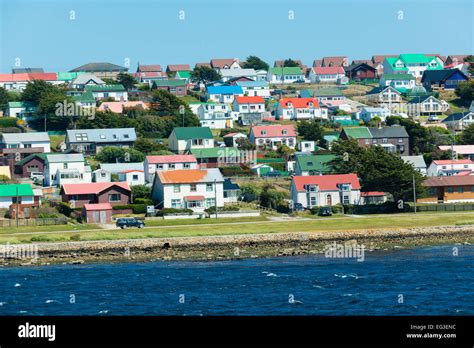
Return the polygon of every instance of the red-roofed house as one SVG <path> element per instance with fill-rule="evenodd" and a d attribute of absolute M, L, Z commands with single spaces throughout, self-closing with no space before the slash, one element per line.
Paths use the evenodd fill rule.
<path fill-rule="evenodd" d="M 465 172 L 473 173 L 474 169 L 474 161 L 467 159 L 460 160 L 434 160 L 430 165 L 427 170 L 427 176 L 445 176 L 458 175 Z"/>
<path fill-rule="evenodd" d="M 112 211 L 113 213 L 112 206 L 108 203 L 99 203 L 95 204 L 84 204 L 82 212 L 83 217 L 87 223 L 97 223 L 104 224 L 112 222 Z"/>
<path fill-rule="evenodd" d="M 162 72 L 162 68 L 161 65 L 157 64 L 153 65 L 140 65 L 139 63 L 137 70 L 137 72 Z"/>
<path fill-rule="evenodd" d="M 250 131 L 249 140 L 253 143 L 258 147 L 269 147 L 275 150 L 281 145 L 286 145 L 291 148 L 295 148 L 296 142 L 296 138 L 297 134 L 294 125 L 267 125 L 265 126 L 253 126 Z"/>
<path fill-rule="evenodd" d="M 191 169 L 198 169 L 197 160 L 194 155 L 159 155 L 155 156 L 146 156 L 144 163 L 145 176 L 145 180 L 150 183 L 153 182 L 156 171 L 170 170 Z"/>
<path fill-rule="evenodd" d="M 110 203 L 112 206 L 117 205 L 126 205 L 131 203 L 131 190 L 127 182 L 111 182 L 113 183 L 102 182 L 98 183 L 89 183 L 67 184 L 62 185 L 60 192 L 63 202 L 67 202 L 77 208 L 82 207 L 86 204 L 105 203 Z"/>
<path fill-rule="evenodd" d="M 330 66 L 326 67 L 315 67 L 311 68 L 309 75 L 309 79 L 310 79 L 312 83 L 335 83 L 340 84 L 345 81 L 345 72 L 343 66 Z"/>
<path fill-rule="evenodd" d="M 99 106 L 98 111 L 109 111 L 115 113 L 123 113 L 125 107 L 126 108 L 135 108 L 139 109 L 146 110 L 150 107 L 142 101 L 126 101 L 128 102 L 120 101 L 116 101 L 114 102 L 104 102 Z"/>
<path fill-rule="evenodd" d="M 338 66 L 345 67 L 349 66 L 349 61 L 347 57 L 345 56 L 336 56 L 334 57 L 323 57 L 322 61 L 321 66 L 324 67 Z"/>
<path fill-rule="evenodd" d="M 315 98 L 282 98 L 276 106 L 275 113 L 277 120 L 293 120 L 316 119 L 314 118 L 323 119 L 328 119 L 327 108 L 321 108 L 317 99 Z"/>
<path fill-rule="evenodd" d="M 0 86 L 7 90 L 13 90 L 22 91 L 26 86 L 28 82 L 36 80 L 42 80 L 50 83 L 57 84 L 61 83 L 61 81 L 58 81 L 56 73 L 13 73 L 9 74 L 0 74 Z"/>
<path fill-rule="evenodd" d="M 356 174 L 332 174 L 330 175 L 306 176 L 293 176 L 291 184 L 291 197 L 294 204 L 300 204 L 305 208 L 309 208 L 323 206 L 330 206 L 338 204 L 360 204 L 360 192 L 361 186 L 358 178 Z"/>
<path fill-rule="evenodd" d="M 361 196 L 362 204 L 366 205 L 367 204 L 382 204 L 386 202 L 387 200 L 387 194 L 384 192 L 375 191 L 372 191 L 368 192 L 361 192 Z"/>
<path fill-rule="evenodd" d="M 262 97 L 258 96 L 235 96 L 233 103 L 233 111 L 236 111 L 240 113 L 258 113 L 265 112 L 265 101 Z"/>
<path fill-rule="evenodd" d="M 230 58 L 228 59 L 211 59 L 210 64 L 212 68 L 218 71 L 225 69 L 241 69 L 241 67 L 239 63 L 239 59 L 235 58 Z"/>
<path fill-rule="evenodd" d="M 427 197 L 418 199 L 417 201 L 423 203 L 445 203 L 474 202 L 474 175 L 460 176 L 454 175 L 456 176 L 447 176 L 429 177 L 423 182 L 423 186 L 428 187 Z"/>
<path fill-rule="evenodd" d="M 168 65 L 166 71 L 166 73 L 170 76 L 174 76 L 177 72 L 182 71 L 192 71 L 192 70 L 189 64 L 174 64 L 172 65 Z"/>

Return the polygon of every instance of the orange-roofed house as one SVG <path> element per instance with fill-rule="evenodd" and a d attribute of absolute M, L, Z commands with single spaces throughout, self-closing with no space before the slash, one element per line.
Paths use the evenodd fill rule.
<path fill-rule="evenodd" d="M 235 96 L 233 104 L 233 111 L 241 113 L 260 113 L 265 112 L 265 101 L 262 97 L 258 96 Z"/>
<path fill-rule="evenodd" d="M 294 205 L 298 204 L 305 208 L 310 209 L 314 207 L 326 206 L 330 206 L 338 204 L 360 204 L 361 196 L 361 186 L 358 178 L 356 174 L 352 173 L 350 174 L 337 174 L 309 176 L 293 176 L 291 184 L 291 196 Z"/>
<path fill-rule="evenodd" d="M 202 212 L 204 209 L 216 206 L 220 207 L 224 206 L 224 192 L 223 188 L 224 180 L 223 176 L 218 168 L 211 168 L 207 169 L 202 169 L 157 171 L 152 188 L 152 197 L 155 203 L 161 208 L 187 209 L 191 209 L 196 212 Z"/>
<path fill-rule="evenodd" d="M 150 183 L 153 182 L 156 171 L 172 170 L 193 169 L 198 169 L 197 160 L 194 155 L 182 154 L 184 155 L 154 155 L 146 156 L 144 163 L 145 176 L 145 180 Z"/>
<path fill-rule="evenodd" d="M 294 125 L 264 125 L 260 126 L 253 126 L 250 131 L 249 140 L 253 143 L 258 147 L 268 147 L 275 150 L 282 145 L 286 145 L 291 148 L 295 148 L 296 144 L 296 140 L 297 134 Z"/>
<path fill-rule="evenodd" d="M 328 66 L 326 67 L 315 67 L 311 68 L 309 74 L 309 78 L 312 83 L 324 83 L 339 84 L 346 83 L 347 79 L 345 77 L 345 72 L 343 66 Z"/>
<path fill-rule="evenodd" d="M 278 120 L 296 120 L 319 119 L 328 119 L 327 108 L 321 108 L 319 103 L 316 98 L 282 98 L 276 106 L 275 115 Z"/>
<path fill-rule="evenodd" d="M 430 165 L 427 170 L 427 176 L 448 176 L 464 174 L 469 173 L 474 175 L 474 161 L 467 159 L 457 160 L 434 160 Z"/>
<path fill-rule="evenodd" d="M 131 203 L 131 190 L 129 184 L 125 182 L 114 182 L 110 183 L 104 182 L 98 183 L 89 183 L 67 184 L 62 185 L 60 192 L 63 202 L 69 203 L 76 208 L 82 207 L 86 204 L 108 203 L 113 206 L 116 205 L 126 205 Z"/>

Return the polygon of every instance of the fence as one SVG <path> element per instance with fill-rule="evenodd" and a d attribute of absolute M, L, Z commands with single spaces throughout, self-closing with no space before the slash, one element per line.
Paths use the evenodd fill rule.
<path fill-rule="evenodd" d="M 471 204 L 468 203 L 464 204 L 427 204 L 417 205 L 417 211 L 420 212 L 444 211 L 470 211 L 474 210 L 474 204 Z M 410 204 L 410 211 L 414 211 L 414 207 L 413 204 Z"/>
<path fill-rule="evenodd" d="M 6 219 L 0 220 L 0 227 L 16 227 L 18 222 L 18 226 L 39 226 L 58 225 L 62 225 L 67 224 L 67 218 L 46 218 L 42 219 L 36 218 L 38 219 L 17 219 L 19 220 L 11 219 Z"/>

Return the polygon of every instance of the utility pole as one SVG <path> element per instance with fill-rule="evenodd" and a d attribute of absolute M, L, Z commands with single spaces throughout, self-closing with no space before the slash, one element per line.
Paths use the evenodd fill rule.
<path fill-rule="evenodd" d="M 217 182 L 215 178 L 214 180 L 214 184 L 215 200 L 215 217 L 217 220 L 218 216 L 218 212 L 217 199 Z"/>
<path fill-rule="evenodd" d="M 17 229 L 19 226 L 19 218 L 18 220 L 19 212 L 19 196 L 18 187 L 19 187 L 17 183 L 16 188 L 16 223 Z"/>
<path fill-rule="evenodd" d="M 416 215 L 417 210 L 416 199 L 416 185 L 415 176 L 413 173 L 413 192 L 414 208 L 414 212 Z"/>

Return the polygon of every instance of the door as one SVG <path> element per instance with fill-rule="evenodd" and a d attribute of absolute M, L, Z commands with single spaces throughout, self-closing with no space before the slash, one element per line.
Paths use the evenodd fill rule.
<path fill-rule="evenodd" d="M 107 223 L 106 211 L 100 211 L 100 223 L 103 224 Z"/>
<path fill-rule="evenodd" d="M 97 211 L 93 211 L 92 214 L 92 223 L 98 223 L 99 221 L 99 212 Z"/>
<path fill-rule="evenodd" d="M 332 197 L 329 193 L 326 197 L 326 205 L 328 206 L 332 206 Z"/>

